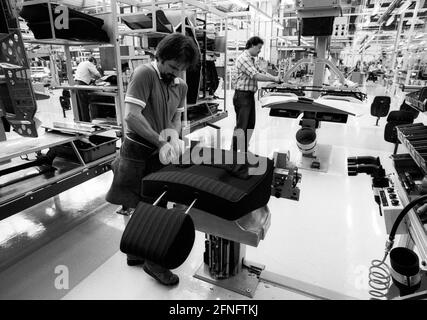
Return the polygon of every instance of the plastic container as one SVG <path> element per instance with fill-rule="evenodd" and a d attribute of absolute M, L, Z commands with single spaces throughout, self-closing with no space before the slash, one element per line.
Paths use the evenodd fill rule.
<path fill-rule="evenodd" d="M 96 147 L 90 145 L 84 142 L 78 140 L 74 142 L 81 156 L 85 163 L 91 162 L 101 158 L 108 155 L 116 152 L 116 141 L 120 138 L 112 137 L 108 137 L 99 135 L 89 136 L 89 141 L 95 144 Z M 58 146 L 54 148 L 58 156 L 78 162 L 78 159 L 70 143 Z"/>

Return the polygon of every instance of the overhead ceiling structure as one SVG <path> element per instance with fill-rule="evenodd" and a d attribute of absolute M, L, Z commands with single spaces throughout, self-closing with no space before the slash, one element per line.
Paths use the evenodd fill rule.
<path fill-rule="evenodd" d="M 389 50 L 395 42 L 399 33 L 398 45 L 405 46 L 410 39 L 412 48 L 423 51 L 423 45 L 417 46 L 413 44 L 427 42 L 426 30 L 427 10 L 427 1 L 423 0 L 341 0 L 342 13 L 340 17 L 335 18 L 334 33 L 331 38 L 331 50 L 342 50 L 346 48 L 357 52 L 365 50 Z M 298 37 L 299 24 L 295 9 L 295 0 L 220 0 L 213 3 L 237 16 L 252 7 L 259 8 L 261 3 L 265 1 L 279 3 L 271 18 L 276 20 L 284 28 L 279 32 L 280 38 L 285 39 L 281 44 L 287 48 L 307 48 L 315 46 L 313 37 Z M 241 19 L 248 19 L 247 15 Z"/>

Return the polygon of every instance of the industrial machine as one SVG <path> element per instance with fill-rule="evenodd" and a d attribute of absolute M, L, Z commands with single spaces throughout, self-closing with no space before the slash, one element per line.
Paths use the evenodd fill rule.
<path fill-rule="evenodd" d="M 345 78 L 334 64 L 326 58 L 332 33 L 334 18 L 341 14 L 340 0 L 305 1 L 297 0 L 296 5 L 297 14 L 301 21 L 301 35 L 306 36 L 314 36 L 316 53 L 316 57 L 309 59 L 301 59 L 283 75 L 283 84 L 265 87 L 260 90 L 260 98 L 261 106 L 270 108 L 270 116 L 293 118 L 297 118 L 302 115 L 300 122 L 301 128 L 296 135 L 297 145 L 302 154 L 303 158 L 310 160 L 307 168 L 317 170 L 325 170 L 330 156 L 330 148 L 324 146 L 322 150 L 316 142 L 316 131 L 320 126 L 320 121 L 326 121 L 342 123 L 346 123 L 349 115 L 354 116 L 360 114 L 360 105 L 366 100 L 367 96 L 357 88 L 348 86 Z M 303 64 L 314 64 L 314 74 L 312 86 L 296 86 L 289 83 L 290 76 Z M 331 71 L 337 75 L 341 86 L 335 87 L 323 84 L 325 66 L 328 66 Z M 299 165 L 305 169 L 305 161 Z"/>
<path fill-rule="evenodd" d="M 426 295 L 425 291 L 417 292 L 426 280 L 425 276 L 426 260 L 427 236 L 425 226 L 427 219 L 427 182 L 422 167 L 417 165 L 415 161 L 422 161 L 421 158 L 416 158 L 409 154 L 394 154 L 392 158 L 397 174 L 386 174 L 378 157 L 362 156 L 348 158 L 348 174 L 353 177 L 359 173 L 369 174 L 372 178 L 372 186 L 375 200 L 379 207 L 379 214 L 384 217 L 385 231 L 389 236 L 386 243 L 384 257 L 380 260 L 376 259 L 372 261 L 369 270 L 369 283 L 371 296 L 375 299 L 383 298 L 392 299 L 397 296 L 401 299 L 423 299 Z M 397 129 L 399 135 L 402 142 L 410 142 L 404 137 L 413 138 L 413 133 L 425 130 L 423 125 L 405 125 Z M 396 235 L 401 235 L 397 246 L 393 248 Z M 416 251 L 410 248 L 416 245 Z M 418 152 L 410 147 L 411 152 Z M 389 264 L 385 261 L 389 257 Z"/>
<path fill-rule="evenodd" d="M 298 167 L 290 161 L 290 151 L 286 152 L 275 152 L 273 157 L 274 159 L 274 166 L 272 186 L 271 195 L 277 198 L 284 198 L 298 201 L 300 194 L 300 188 L 298 187 L 301 181 L 301 175 L 298 171 Z"/>

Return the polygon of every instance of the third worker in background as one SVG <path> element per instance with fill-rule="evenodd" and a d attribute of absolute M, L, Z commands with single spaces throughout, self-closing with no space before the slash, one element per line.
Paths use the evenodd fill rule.
<path fill-rule="evenodd" d="M 255 59 L 260 52 L 264 43 L 260 37 L 254 36 L 247 41 L 244 52 L 237 58 L 236 62 L 237 78 L 236 77 L 235 92 L 233 98 L 233 103 L 236 114 L 236 124 L 232 141 L 232 150 L 238 150 L 242 152 L 246 152 L 249 146 L 249 144 L 255 124 L 256 119 L 255 100 L 255 94 L 258 88 L 258 81 L 268 81 L 280 83 L 280 76 L 274 76 L 266 73 L 260 69 Z M 243 130 L 245 141 L 238 141 L 239 138 L 238 129 Z"/>
<path fill-rule="evenodd" d="M 89 57 L 87 61 L 84 61 L 79 64 L 75 73 L 75 81 L 77 85 L 90 85 L 92 81 L 101 77 L 101 75 L 97 68 L 97 60 L 93 57 Z M 80 121 L 90 122 L 91 121 L 89 109 L 89 101 L 88 90 L 77 90 L 77 94 L 79 118 Z"/>

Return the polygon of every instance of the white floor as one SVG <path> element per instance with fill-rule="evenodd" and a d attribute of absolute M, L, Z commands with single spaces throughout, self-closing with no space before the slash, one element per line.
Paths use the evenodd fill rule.
<path fill-rule="evenodd" d="M 370 116 L 370 103 L 374 96 L 384 93 L 380 87 L 368 87 L 369 100 L 363 107 L 364 114 L 359 117 L 350 117 L 347 124 L 323 123 L 318 131 L 318 144 L 331 145 L 331 157 L 327 172 L 318 172 L 311 170 L 302 170 L 301 192 L 299 201 L 271 198 L 268 206 L 272 214 L 272 222 L 265 238 L 257 247 L 247 247 L 246 259 L 265 265 L 266 271 L 297 281 L 317 290 L 336 294 L 337 299 L 369 299 L 368 270 L 372 260 L 382 258 L 386 236 L 383 218 L 379 214 L 371 188 L 371 177 L 365 174 L 348 177 L 347 172 L 347 156 L 379 156 L 388 173 L 393 172 L 390 157 L 395 146 L 383 140 L 385 118 L 380 119 L 380 126 L 375 126 L 376 119 Z M 199 280 L 193 277 L 202 262 L 204 246 L 204 234 L 198 232 L 192 252 L 184 264 L 174 271 L 180 276 L 179 286 L 169 288 L 159 285 L 139 267 L 126 266 L 125 255 L 119 251 L 120 236 L 127 219 L 114 213 L 118 206 L 104 204 L 68 231 L 49 240 L 0 273 L 0 299 L 128 299 L 161 300 L 165 299 L 204 300 L 222 299 L 226 300 L 251 299 L 245 296 Z M 268 110 L 258 108 L 256 133 L 253 138 L 252 151 L 264 155 L 271 155 L 274 150 L 282 151 L 291 150 L 291 160 L 297 161 L 299 155 L 295 145 L 295 132 L 299 129 L 298 120 L 269 117 Z M 314 298 L 295 290 L 282 288 L 266 282 L 260 282 L 253 299 L 272 300 L 301 300 Z M 72 196 L 80 187 L 89 191 L 91 183 L 97 186 L 97 197 L 101 200 L 113 177 L 110 172 L 64 193 Z M 235 119 L 232 103 L 229 98 L 229 117 L 217 123 L 224 131 L 224 144 L 228 144 Z M 196 131 L 195 136 L 211 136 L 217 133 L 212 127 Z M 397 109 L 401 102 L 400 97 L 394 97 L 392 110 Z M 10 218 L 0 221 L 0 227 L 11 223 Z M 61 112 L 59 105 L 55 105 L 54 115 Z M 26 230 L 18 230 L 16 237 Z"/>

